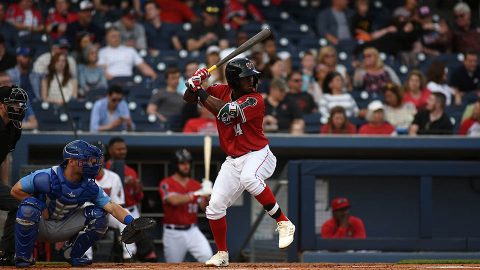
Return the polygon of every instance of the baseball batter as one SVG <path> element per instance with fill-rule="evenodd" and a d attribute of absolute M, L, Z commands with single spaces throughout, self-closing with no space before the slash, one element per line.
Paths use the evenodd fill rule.
<path fill-rule="evenodd" d="M 133 217 L 121 206 L 111 201 L 109 196 L 94 181 L 103 163 L 103 154 L 98 148 L 82 140 L 76 140 L 67 144 L 63 150 L 63 162 L 58 166 L 35 171 L 19 180 L 14 186 L 11 191 L 12 196 L 20 202 L 17 212 L 15 228 L 15 266 L 20 267 L 28 267 L 35 264 L 33 256 L 34 243 L 38 239 L 50 242 L 57 242 L 66 241 L 62 249 L 64 259 L 73 266 L 85 266 L 93 262 L 83 255 L 88 248 L 104 235 L 107 229 L 107 214 L 109 213 L 118 220 L 127 225 L 135 222 Z M 91 202 L 95 205 L 84 206 L 85 202 Z"/>
<path fill-rule="evenodd" d="M 167 262 L 182 262 L 188 251 L 198 262 L 206 262 L 212 255 L 212 251 L 207 239 L 202 233 L 197 226 L 197 215 L 199 207 L 205 210 L 207 199 L 202 192 L 202 187 L 199 182 L 190 177 L 192 156 L 186 149 L 176 150 L 173 164 L 175 167 L 175 173 L 161 181 L 159 185 L 159 190 L 162 201 L 164 211 L 163 228 L 163 237 L 164 255 Z"/>
<path fill-rule="evenodd" d="M 99 173 L 95 180 L 96 184 L 104 190 L 106 194 L 110 197 L 112 202 L 121 205 L 125 205 L 125 199 L 123 187 L 119 175 L 107 169 L 102 168 Z M 136 245 L 134 244 L 122 245 L 123 249 L 123 259 L 131 259 L 132 255 L 136 253 Z M 108 223 L 108 227 L 117 229 L 121 232 L 125 228 L 124 224 L 120 222 L 111 215 L 107 215 Z M 92 248 L 89 248 L 86 253 L 86 256 L 91 259 L 93 258 Z"/>
<path fill-rule="evenodd" d="M 211 259 L 205 263 L 209 266 L 228 266 L 229 260 L 226 239 L 226 211 L 241 194 L 246 190 L 256 198 L 272 218 L 277 221 L 279 236 L 279 248 L 287 248 L 293 241 L 295 226 L 282 212 L 271 190 L 264 181 L 273 174 L 276 164 L 276 158 L 270 150 L 268 145 L 268 141 L 263 132 L 262 125 L 265 108 L 262 96 L 257 92 L 258 78 L 259 73 L 255 68 L 253 62 L 245 58 L 237 58 L 229 62 L 224 70 L 228 85 L 221 84 L 209 86 L 205 91 L 202 87 L 202 81 L 209 77 L 208 69 L 198 69 L 194 76 L 187 81 L 187 90 L 184 95 L 184 100 L 189 103 L 202 102 L 207 109 L 217 116 L 217 126 L 221 148 L 228 156 L 222 166 L 215 181 L 212 194 L 206 212 L 218 251 Z"/>

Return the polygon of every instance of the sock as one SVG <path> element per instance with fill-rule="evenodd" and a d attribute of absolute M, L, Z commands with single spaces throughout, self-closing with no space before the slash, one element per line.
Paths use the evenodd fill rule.
<path fill-rule="evenodd" d="M 276 220 L 276 222 L 284 221 L 288 221 L 288 218 L 284 215 L 276 201 L 276 200 L 269 186 L 266 186 L 264 190 L 258 195 L 255 197 L 260 204 L 262 204 L 262 205 L 269 215 Z"/>
<path fill-rule="evenodd" d="M 226 235 L 227 229 L 226 218 L 225 216 L 217 220 L 213 220 L 209 219 L 210 229 L 211 227 L 212 232 L 217 248 L 218 251 L 227 251 Z"/>

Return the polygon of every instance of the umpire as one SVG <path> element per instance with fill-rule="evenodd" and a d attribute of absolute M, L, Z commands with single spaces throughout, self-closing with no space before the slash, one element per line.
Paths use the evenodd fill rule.
<path fill-rule="evenodd" d="M 8 154 L 14 150 L 17 142 L 21 136 L 21 127 L 26 111 L 28 101 L 28 97 L 26 93 L 22 88 L 13 85 L 11 86 L 1 86 L 0 89 L 0 176 L 0 210 L 9 212 L 5 223 L 3 235 L 0 241 L 0 265 L 14 265 L 15 243 L 14 234 L 14 226 L 18 204 L 14 198 L 10 196 L 11 187 L 9 185 L 8 172 L 9 162 L 7 158 Z"/>

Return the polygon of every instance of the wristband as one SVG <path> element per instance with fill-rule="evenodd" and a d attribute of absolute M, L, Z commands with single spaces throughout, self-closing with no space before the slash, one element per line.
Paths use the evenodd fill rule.
<path fill-rule="evenodd" d="M 124 218 L 124 222 L 122 222 L 126 225 L 128 225 L 133 222 L 134 218 L 132 217 L 134 216 L 128 215 Z"/>
<path fill-rule="evenodd" d="M 200 101 L 205 102 L 203 101 L 207 100 L 210 95 L 202 88 L 197 91 L 197 92 L 200 99 Z"/>

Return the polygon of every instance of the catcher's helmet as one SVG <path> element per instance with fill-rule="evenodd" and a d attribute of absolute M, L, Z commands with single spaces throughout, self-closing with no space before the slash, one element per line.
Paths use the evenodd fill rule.
<path fill-rule="evenodd" d="M 97 147 L 85 141 L 81 140 L 76 140 L 69 143 L 64 147 L 63 152 L 63 160 L 62 164 L 66 164 L 68 159 L 75 159 L 79 161 L 79 166 L 83 167 L 83 174 L 86 178 L 93 179 L 97 176 L 103 164 L 103 154 L 101 150 Z"/>
<path fill-rule="evenodd" d="M 251 76 L 255 76 L 257 79 L 257 75 L 261 73 L 255 69 L 254 63 L 250 60 L 246 58 L 237 58 L 230 61 L 227 65 L 225 69 L 225 73 L 226 79 L 228 83 L 233 89 L 238 90 L 239 86 L 239 79 Z"/>
<path fill-rule="evenodd" d="M 4 86 L 0 87 L 0 103 L 7 105 L 7 113 L 14 126 L 19 129 L 21 128 L 23 119 L 24 119 L 27 107 L 28 100 L 28 96 L 26 92 L 21 88 L 17 86 L 13 85 L 11 86 Z"/>

